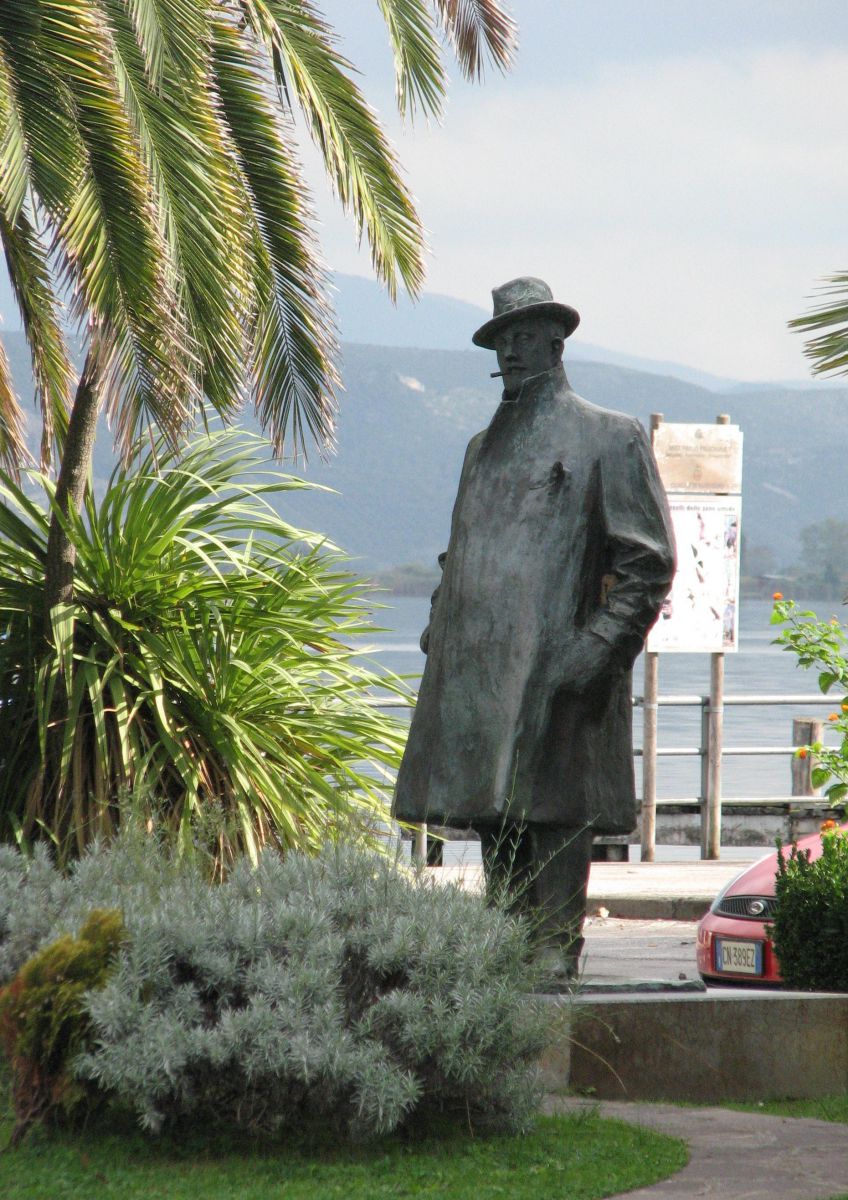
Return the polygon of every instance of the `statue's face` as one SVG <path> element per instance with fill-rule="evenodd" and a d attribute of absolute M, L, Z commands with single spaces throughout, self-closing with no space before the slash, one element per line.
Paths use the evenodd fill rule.
<path fill-rule="evenodd" d="M 504 326 L 493 339 L 499 368 L 503 375 L 505 390 L 509 393 L 516 392 L 527 379 L 550 369 L 561 360 L 564 340 L 556 335 L 549 320 L 537 317 L 515 319 Z"/>

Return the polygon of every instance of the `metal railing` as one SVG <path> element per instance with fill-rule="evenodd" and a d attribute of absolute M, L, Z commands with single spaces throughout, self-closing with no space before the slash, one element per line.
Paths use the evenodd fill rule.
<path fill-rule="evenodd" d="M 643 767 L 642 828 L 642 858 L 653 858 L 655 835 L 655 813 L 658 808 L 689 807 L 700 811 L 701 857 L 718 857 L 723 807 L 780 807 L 815 802 L 816 794 L 811 781 L 811 758 L 794 761 L 791 794 L 748 797 L 724 797 L 722 785 L 722 765 L 727 757 L 776 756 L 796 756 L 799 746 L 821 739 L 820 727 L 815 737 L 802 736 L 800 732 L 806 722 L 793 722 L 793 744 L 788 746 L 726 746 L 723 742 L 723 713 L 725 709 L 743 706 L 769 707 L 790 705 L 833 708 L 833 698 L 818 693 L 758 694 L 722 695 L 717 706 L 712 696 L 692 695 L 657 696 L 656 707 L 700 707 L 700 744 L 696 746 L 660 747 L 651 739 L 654 758 L 697 756 L 700 760 L 700 787 L 698 796 L 659 799 L 656 795 L 656 763 Z M 645 704 L 642 696 L 634 696 L 634 708 Z M 644 748 L 634 748 L 634 755 L 644 757 Z"/>
<path fill-rule="evenodd" d="M 653 809 L 688 808 L 700 811 L 702 854 L 707 844 L 707 828 L 710 794 L 715 785 L 710 776 L 710 763 L 716 760 L 720 771 L 723 760 L 730 757 L 795 756 L 803 740 L 787 746 L 719 746 L 717 761 L 713 753 L 712 737 L 715 725 L 710 695 L 659 695 L 656 701 L 658 708 L 700 708 L 700 740 L 698 745 L 656 746 L 653 751 L 655 758 L 698 758 L 700 762 L 700 789 L 698 795 L 668 798 L 642 796 L 643 822 L 646 802 L 651 804 Z M 721 807 L 777 807 L 815 801 L 815 792 L 808 778 L 812 760 L 808 759 L 797 776 L 790 794 L 747 797 L 724 797 L 719 782 L 717 819 L 720 828 Z M 834 699 L 818 693 L 762 694 L 723 695 L 722 708 L 751 707 L 798 706 L 832 708 Z M 394 697 L 373 698 L 371 702 L 375 707 L 387 709 L 413 709 L 415 701 Z M 426 841 L 426 826 L 422 826 L 417 840 L 419 854 Z M 633 709 L 645 707 L 644 696 L 633 695 Z M 645 746 L 634 746 L 633 755 L 638 759 L 645 759 Z"/>

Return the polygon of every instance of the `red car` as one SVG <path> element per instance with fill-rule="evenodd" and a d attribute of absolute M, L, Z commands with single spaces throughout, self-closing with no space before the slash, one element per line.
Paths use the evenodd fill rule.
<path fill-rule="evenodd" d="M 722 890 L 698 925 L 697 938 L 697 966 L 702 979 L 710 985 L 743 984 L 774 986 L 782 984 L 779 963 L 767 933 L 766 923 L 774 911 L 777 856 L 776 851 L 765 856 L 745 869 Z M 812 858 L 820 857 L 822 842 L 820 832 L 798 839 L 799 850 L 809 850 Z M 787 856 L 792 846 L 786 846 L 783 853 Z"/>

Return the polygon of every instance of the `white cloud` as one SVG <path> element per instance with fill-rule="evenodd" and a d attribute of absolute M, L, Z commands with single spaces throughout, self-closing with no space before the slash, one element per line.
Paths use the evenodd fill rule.
<path fill-rule="evenodd" d="M 398 146 L 429 229 L 433 251 L 427 287 L 486 305 L 490 287 L 518 273 L 534 273 L 548 278 L 558 295 L 581 309 L 586 340 L 634 353 L 672 359 L 743 379 L 806 375 L 800 339 L 785 330 L 785 321 L 800 311 L 821 275 L 848 266 L 848 157 L 841 97 L 848 81 L 848 51 L 763 50 L 721 58 L 685 57 L 605 69 L 591 81 L 542 87 L 500 87 L 461 93 L 442 128 L 401 133 Z M 330 261 L 341 270 L 367 269 L 351 250 L 352 235 L 332 217 L 323 236 Z"/>
<path fill-rule="evenodd" d="M 419 393 L 424 392 L 426 389 L 421 381 L 414 377 L 397 374 L 397 378 L 399 382 L 410 390 Z"/>

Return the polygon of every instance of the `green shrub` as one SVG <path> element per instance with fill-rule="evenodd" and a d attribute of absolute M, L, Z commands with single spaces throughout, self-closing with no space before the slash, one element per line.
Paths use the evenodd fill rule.
<path fill-rule="evenodd" d="M 39 475 L 40 504 L 0 472 L 0 841 L 48 839 L 64 862 L 80 853 L 93 838 L 111 836 L 122 814 L 121 796 L 162 824 L 185 855 L 198 848 L 213 854 L 220 870 L 239 852 L 255 856 L 262 845 L 316 849 L 327 839 L 386 814 L 392 773 L 399 763 L 407 726 L 369 702 L 375 688 L 400 690 L 400 683 L 369 669 L 348 642 L 371 631 L 361 582 L 344 570 L 340 556 L 321 536 L 292 528 L 271 506 L 303 482 L 267 468 L 267 445 L 258 438 L 230 432 L 198 439 L 182 456 L 152 451 L 130 469 L 117 468 L 99 501 L 88 496 L 83 515 L 68 517 L 75 554 L 75 601 L 52 610 L 53 646 L 44 640 L 44 584 L 52 484 Z M 56 693 L 67 694 L 57 785 L 46 769 Z"/>
<path fill-rule="evenodd" d="M 770 933 L 779 959 L 782 976 L 788 986 L 801 990 L 848 991 L 848 833 L 832 829 L 822 832 L 822 856 L 812 861 L 809 852 L 801 851 L 795 845 L 787 858 L 779 849 L 775 917 Z"/>
<path fill-rule="evenodd" d="M 0 899 L 4 872 L 12 876 L 20 905 L 37 905 L 42 891 L 54 910 L 53 929 L 40 932 L 29 922 L 29 936 L 53 940 L 57 930 L 76 926 L 87 908 L 119 906 L 127 933 L 115 970 L 103 988 L 88 993 L 83 1006 L 92 1026 L 89 1048 L 74 1061 L 76 1077 L 136 1112 L 144 1127 L 155 1131 L 184 1121 L 268 1133 L 312 1121 L 354 1136 L 373 1136 L 436 1112 L 453 1114 L 465 1124 L 525 1128 L 539 1100 L 537 1062 L 549 1024 L 542 1007 L 526 1000 L 528 947 L 525 926 L 461 890 L 439 887 L 362 848 L 329 845 L 317 856 L 263 852 L 256 866 L 242 857 L 222 884 L 210 884 L 192 863 L 179 863 L 154 844 L 125 838 L 87 853 L 60 888 L 49 890 L 42 867 L 23 870 L 10 856 L 0 857 Z M 28 936 L 20 925 L 5 922 L 20 954 Z"/>
<path fill-rule="evenodd" d="M 844 810 L 848 799 L 848 630 L 836 617 L 820 620 L 813 611 L 799 609 L 794 601 L 781 599 L 780 593 L 775 593 L 775 602 L 771 619 L 771 624 L 785 626 L 773 641 L 797 657 L 799 666 L 816 672 L 821 693 L 834 695 L 834 710 L 828 716 L 829 731 L 840 739 L 836 745 L 826 745 L 820 740 L 795 752 L 802 757 L 813 755 L 812 782 L 814 787 L 824 787 L 824 793 L 834 808 Z"/>
<path fill-rule="evenodd" d="M 86 1100 L 87 1090 L 72 1073 L 69 1065 L 84 1047 L 89 1021 L 85 1005 L 85 994 L 104 985 L 125 935 L 120 912 L 96 909 L 91 912 L 76 938 L 68 933 L 36 952 L 0 992 L 0 1042 L 9 1062 L 12 1080 L 12 1098 L 17 1122 L 12 1140 L 16 1143 L 34 1121 L 60 1115 L 68 1116 Z"/>

